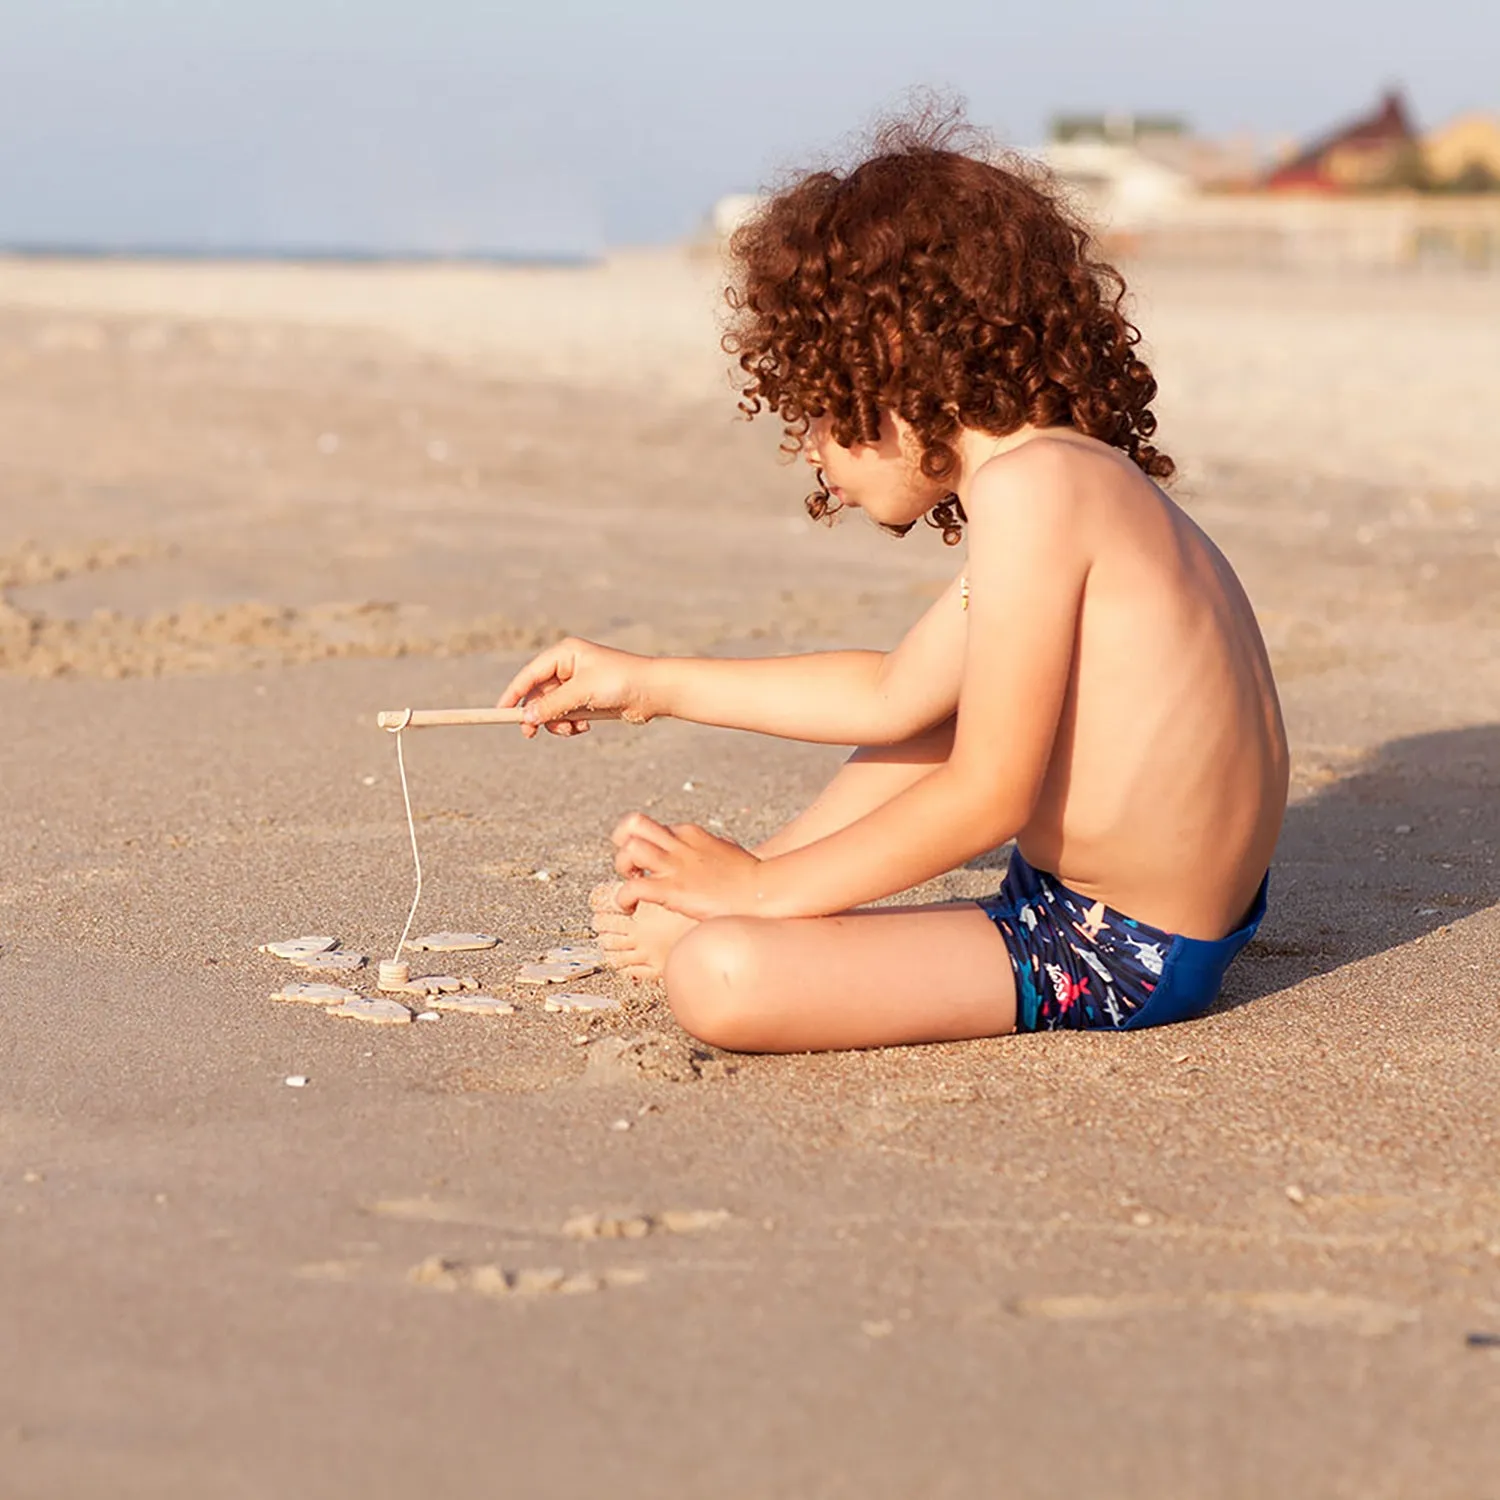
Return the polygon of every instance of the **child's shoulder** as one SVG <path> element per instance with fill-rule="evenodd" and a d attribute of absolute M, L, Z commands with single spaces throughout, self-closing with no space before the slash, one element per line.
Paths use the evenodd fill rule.
<path fill-rule="evenodd" d="M 1046 430 L 987 460 L 976 472 L 971 489 L 971 508 L 981 515 L 988 513 L 1008 524 L 1028 518 L 1039 524 L 1069 524 L 1103 494 L 1125 490 L 1161 497 L 1157 487 L 1119 450 L 1068 429 Z"/>

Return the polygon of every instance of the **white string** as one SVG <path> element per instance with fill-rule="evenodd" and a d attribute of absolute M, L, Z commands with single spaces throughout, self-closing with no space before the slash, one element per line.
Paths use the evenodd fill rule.
<path fill-rule="evenodd" d="M 400 962 L 421 898 L 422 892 L 422 869 L 404 760 L 402 728 L 395 731 L 399 773 L 416 875 L 416 887 L 413 901 L 392 962 Z"/>

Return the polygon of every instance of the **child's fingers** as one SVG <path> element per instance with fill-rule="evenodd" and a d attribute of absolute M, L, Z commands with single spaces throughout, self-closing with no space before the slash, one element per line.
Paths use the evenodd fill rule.
<path fill-rule="evenodd" d="M 645 839 L 631 838 L 618 846 L 614 861 L 616 873 L 627 879 L 636 878 L 643 872 L 649 871 L 654 877 L 669 873 L 673 865 L 672 856 L 659 845 Z"/>
<path fill-rule="evenodd" d="M 648 879 L 638 878 L 624 881 L 617 887 L 615 899 L 622 910 L 629 915 L 633 915 L 640 903 L 644 901 L 649 902 L 653 899 L 650 888 L 653 883 Z"/>
<path fill-rule="evenodd" d="M 617 848 L 632 839 L 642 839 L 663 850 L 671 848 L 676 840 L 670 830 L 643 813 L 633 812 L 621 820 L 613 831 L 611 837 Z"/>
<path fill-rule="evenodd" d="M 511 680 L 498 702 L 498 707 L 513 707 L 538 688 L 561 681 L 560 670 L 563 666 L 562 653 L 558 647 L 552 647 L 541 653 L 521 668 Z"/>
<path fill-rule="evenodd" d="M 552 680 L 530 694 L 523 700 L 524 722 L 553 725 L 571 712 L 592 707 L 590 690 L 575 683 Z"/>

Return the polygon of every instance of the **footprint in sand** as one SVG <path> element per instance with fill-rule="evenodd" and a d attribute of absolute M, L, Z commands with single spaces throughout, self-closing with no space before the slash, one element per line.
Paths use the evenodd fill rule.
<path fill-rule="evenodd" d="M 525 1298 L 556 1295 L 563 1296 L 602 1292 L 609 1288 L 641 1284 L 648 1278 L 645 1270 L 635 1267 L 608 1268 L 599 1272 L 584 1271 L 568 1272 L 558 1267 L 507 1269 L 494 1264 L 470 1265 L 462 1260 L 435 1255 L 424 1259 L 407 1274 L 411 1284 L 433 1291 L 449 1293 L 462 1291 L 492 1299 Z"/>
<path fill-rule="evenodd" d="M 1191 1295 L 1129 1293 L 1111 1296 L 1086 1294 L 1021 1299 L 1012 1305 L 1016 1313 L 1025 1317 L 1061 1321 L 1109 1321 L 1135 1317 L 1206 1311 L 1222 1315 L 1250 1315 L 1285 1325 L 1323 1328 L 1368 1337 L 1387 1335 L 1418 1320 L 1417 1310 L 1354 1295 L 1334 1295 L 1321 1290 L 1305 1291 L 1274 1289 L 1261 1291 L 1230 1291 Z"/>

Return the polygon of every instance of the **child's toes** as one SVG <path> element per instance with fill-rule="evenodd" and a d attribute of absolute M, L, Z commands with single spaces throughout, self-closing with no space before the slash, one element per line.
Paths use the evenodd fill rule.
<path fill-rule="evenodd" d="M 626 934 L 633 931 L 632 919 L 622 914 L 599 913 L 595 915 L 591 925 L 595 933 L 601 937 L 607 934 Z"/>
<path fill-rule="evenodd" d="M 634 964 L 621 967 L 619 972 L 636 982 L 656 980 L 660 977 L 660 972 L 655 966 L 640 964 Z"/>
<path fill-rule="evenodd" d="M 618 896 L 622 882 L 609 882 L 595 887 L 590 894 L 590 906 L 595 913 L 614 913 L 623 914 L 623 910 L 619 903 Z"/>

